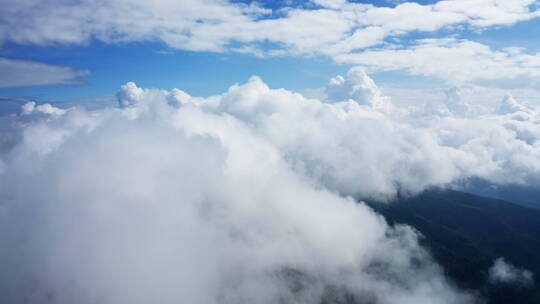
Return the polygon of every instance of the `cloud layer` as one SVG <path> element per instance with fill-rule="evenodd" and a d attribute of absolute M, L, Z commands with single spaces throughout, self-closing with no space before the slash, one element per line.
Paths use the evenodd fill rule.
<path fill-rule="evenodd" d="M 509 183 L 539 186 L 539 147 L 538 108 L 522 105 L 509 95 L 487 106 L 469 103 L 460 89 L 448 90 L 442 103 L 417 103 L 413 106 L 401 107 L 393 104 L 390 98 L 384 96 L 369 76 L 360 68 L 352 68 L 347 76 L 334 77 L 325 90 L 331 103 L 306 98 L 299 94 L 281 89 L 273 91 L 256 76 L 246 84 L 233 86 L 224 94 L 205 98 L 193 97 L 180 90 L 164 91 L 142 89 L 131 83 L 125 85 L 119 95 L 121 106 L 134 105 L 157 95 L 174 105 L 193 106 L 215 114 L 225 113 L 243 122 L 257 134 L 276 146 L 293 169 L 311 180 L 314 184 L 337 191 L 342 194 L 381 199 L 390 198 L 398 193 L 413 194 L 432 186 L 444 186 L 472 177 L 479 177 L 495 183 Z"/>
<path fill-rule="evenodd" d="M 540 84 L 540 54 L 529 55 L 519 48 L 512 48 L 496 51 L 483 44 L 466 40 L 451 39 L 430 39 L 418 40 L 412 47 L 404 48 L 399 46 L 379 48 L 353 54 L 338 55 L 337 60 L 346 63 L 361 64 L 370 68 L 375 71 L 407 70 L 410 74 L 436 77 L 454 85 L 467 84 L 473 84 L 503 88 L 518 88 L 531 87 L 538 88 Z"/>
<path fill-rule="evenodd" d="M 345 114 L 346 104 L 336 107 L 305 99 L 300 95 L 282 90 L 270 90 L 259 78 L 252 78 L 246 85 L 232 87 L 225 95 L 201 99 L 192 97 L 179 90 L 167 91 L 141 89 L 128 82 L 118 95 L 121 108 L 89 111 L 76 108 L 61 110 L 48 105 L 26 104 L 14 122 L 14 140 L 5 145 L 0 164 L 0 241 L 5 249 L 0 252 L 0 291 L 3 301 L 13 303 L 234 303 L 307 303 L 353 299 L 382 303 L 472 303 L 472 296 L 453 287 L 444 277 L 441 270 L 418 244 L 416 231 L 404 226 L 390 228 L 381 217 L 364 205 L 313 184 L 309 176 L 323 172 L 325 163 L 315 172 L 300 172 L 310 170 L 307 150 L 297 155 L 287 150 L 315 123 L 306 111 L 338 124 L 337 116 Z M 323 142 L 308 133 L 303 138 L 309 149 Z M 307 115 L 306 130 L 289 120 Z M 295 130 L 288 139 L 278 134 L 288 130 Z M 302 169 L 299 158 L 305 155 L 307 161 Z M 276 110 L 289 108 L 288 117 Z M 265 122 L 273 113 L 276 120 Z"/>
<path fill-rule="evenodd" d="M 5 302 L 14 303 L 277 303 L 307 303 L 353 299 L 377 303 L 474 303 L 475 297 L 454 287 L 418 243 L 418 234 L 407 226 L 391 227 L 368 207 L 346 196 L 388 199 L 399 193 L 412 194 L 432 186 L 444 185 L 476 175 L 494 182 L 539 185 L 539 144 L 538 111 L 521 105 L 509 96 L 498 109 L 489 109 L 484 113 L 462 101 L 459 111 L 445 105 L 405 108 L 394 106 L 360 68 L 330 81 L 327 94 L 336 101 L 324 102 L 281 89 L 271 89 L 257 76 L 242 85 L 235 85 L 223 94 L 204 98 L 194 97 L 178 89 L 170 91 L 138 88 L 133 82 L 124 85 L 118 95 L 119 107 L 88 111 L 77 107 L 63 110 L 47 105 L 26 104 L 19 115 L 2 120 L 3 134 L 0 161 L 0 242 L 5 250 L 0 251 L 0 292 Z"/>
<path fill-rule="evenodd" d="M 340 62 L 368 65 L 375 70 L 404 70 L 411 73 L 438 77 L 453 84 L 474 81 L 493 85 L 493 81 L 513 79 L 516 85 L 538 86 L 540 56 L 515 47 L 495 51 L 482 43 L 456 38 L 464 31 L 479 31 L 496 26 L 506 26 L 540 16 L 537 0 L 449 0 L 423 5 L 413 2 L 403 2 L 391 8 L 345 1 L 305 1 L 298 5 L 271 10 L 252 2 L 247 4 L 215 0 L 179 1 L 91 1 L 87 0 L 70 3 L 63 1 L 24 0 L 18 1 L 3 0 L 0 15 L 0 43 L 9 43 L 38 45 L 87 44 L 94 39 L 109 43 L 119 43 L 139 41 L 160 41 L 175 49 L 220 52 L 241 52 L 264 56 L 297 55 L 305 56 L 318 55 L 329 56 Z M 433 40 L 399 40 L 405 35 L 415 33 L 432 33 L 444 29 L 450 33 Z M 441 57 L 447 64 L 441 66 Z"/>

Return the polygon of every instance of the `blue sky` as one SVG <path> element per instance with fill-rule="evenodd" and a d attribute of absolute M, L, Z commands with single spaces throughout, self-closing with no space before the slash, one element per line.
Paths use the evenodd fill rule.
<path fill-rule="evenodd" d="M 4 58 L 3 74 L 0 78 L 0 98 L 25 97 L 44 102 L 59 102 L 113 95 L 122 84 L 132 80 L 142 87 L 170 89 L 176 87 L 195 95 L 219 94 L 232 84 L 246 81 L 252 75 L 259 75 L 272 87 L 296 90 L 324 87 L 331 77 L 344 73 L 354 65 L 363 65 L 381 86 L 415 89 L 476 85 L 510 87 L 525 83 L 524 87 L 538 89 L 540 40 L 534 37 L 540 30 L 536 1 L 505 1 L 515 4 L 500 8 L 499 1 L 453 0 L 455 8 L 437 8 L 437 1 L 416 1 L 417 6 L 410 2 L 315 0 L 311 1 L 270 1 L 262 2 L 238 1 L 227 3 L 213 1 L 192 1 L 194 13 L 186 12 L 183 6 L 191 2 L 182 1 L 166 16 L 161 10 L 133 1 L 138 13 L 149 15 L 149 21 L 129 17 L 132 10 L 122 11 L 113 6 L 104 9 L 107 13 L 127 16 L 124 24 L 118 24 L 112 19 L 95 19 L 91 14 L 93 1 L 84 1 L 67 8 L 59 1 L 35 1 L 26 6 L 16 1 L 8 1 L 6 10 L 0 14 L 0 43 L 0 58 Z M 355 46 L 348 47 L 354 32 L 375 29 L 375 38 L 370 38 L 371 32 L 360 32 Z M 62 10 L 74 18 L 63 24 L 55 15 Z M 25 70 L 30 63 L 45 64 L 38 70 Z M 28 25 L 16 24 L 17 16 L 26 18 Z M 23 75 L 34 75 L 40 80 L 27 81 Z M 176 22 L 183 18 L 187 20 L 196 19 L 193 24 Z M 448 58 L 429 57 L 439 51 Z M 199 25 L 208 26 L 205 32 L 197 33 Z M 449 67 L 433 68 L 444 61 Z M 216 3 L 220 3 L 205 14 L 205 9 Z M 277 23 L 261 26 L 261 20 Z M 507 62 L 499 63 L 501 56 L 508 57 Z M 425 8 L 434 13 L 432 19 L 426 13 Z M 358 17 L 347 15 L 354 10 Z M 522 54 L 530 57 L 523 63 Z M 470 58 L 463 58 L 462 54 L 472 54 Z M 358 3 L 372 6 L 359 8 Z M 461 65 L 464 71 L 452 68 Z M 213 10 L 223 10 L 223 16 Z M 391 11 L 379 12 L 384 7 Z M 478 68 L 471 66 L 480 61 Z M 156 18 L 165 22 L 157 24 Z M 321 28 L 309 29 L 320 24 Z M 295 18 L 299 14 L 308 17 Z M 229 18 L 226 14 L 239 16 Z M 341 49 L 332 49 L 339 44 Z M 13 68 L 13 62 L 20 64 Z"/>
<path fill-rule="evenodd" d="M 309 88 L 315 85 L 324 85 L 330 76 L 347 71 L 346 65 L 339 65 L 324 57 L 316 58 L 281 57 L 262 59 L 248 54 L 201 52 L 196 52 L 177 50 L 169 50 L 166 45 L 159 43 L 140 43 L 112 45 L 95 42 L 89 46 L 55 47 L 33 47 L 7 46 L 0 54 L 2 55 L 14 54 L 13 58 L 71 66 L 81 70 L 88 70 L 92 72 L 80 85 L 59 86 L 1 88 L 0 94 L 13 96 L 24 95 L 38 96 L 43 95 L 55 100 L 60 100 L 115 93 L 122 84 L 128 81 L 133 81 L 143 86 L 167 89 L 180 87 L 196 95 L 206 95 L 220 93 L 236 82 L 244 82 L 252 75 L 259 75 L 274 86 L 295 89 Z"/>

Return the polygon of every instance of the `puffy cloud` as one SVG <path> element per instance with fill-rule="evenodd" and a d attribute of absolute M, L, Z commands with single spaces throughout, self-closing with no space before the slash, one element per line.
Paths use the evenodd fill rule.
<path fill-rule="evenodd" d="M 499 114 L 505 114 L 501 111 L 501 107 L 507 98 L 511 97 L 522 106 L 529 109 L 536 108 L 540 99 L 540 92 L 533 89 L 503 89 L 471 85 L 465 85 L 448 88 L 418 89 L 411 89 L 388 87 L 380 87 L 382 95 L 390 97 L 391 102 L 398 108 L 404 108 L 410 111 L 417 109 L 421 115 L 436 114 L 441 116 L 450 115 L 451 108 L 455 107 L 454 102 L 458 102 L 458 108 L 466 108 L 464 116 L 477 116 L 487 114 L 494 114 L 498 108 Z M 312 96 L 319 99 L 324 99 L 325 95 L 319 92 L 322 89 L 316 90 L 313 89 L 304 94 L 308 96 Z"/>
<path fill-rule="evenodd" d="M 390 101 L 388 97 L 382 96 L 379 88 L 375 83 L 365 72 L 363 68 L 359 67 L 355 67 L 350 69 L 347 75 L 347 79 L 339 75 L 331 79 L 329 84 L 326 88 L 326 92 L 328 100 L 340 101 L 344 101 L 351 99 L 359 104 L 368 105 L 376 109 L 386 108 L 390 107 Z"/>
<path fill-rule="evenodd" d="M 469 112 L 472 105 L 466 102 L 462 96 L 461 91 L 457 88 L 450 88 L 445 92 L 447 97 L 446 102 L 447 109 L 451 112 L 461 116 L 465 115 Z"/>
<path fill-rule="evenodd" d="M 12 134 L 0 152 L 0 242 L 5 245 L 0 253 L 0 293 L 6 302 L 51 303 L 144 303 L 153 302 L 220 303 L 235 302 L 268 303 L 311 303 L 323 300 L 350 298 L 378 303 L 470 303 L 476 299 L 454 287 L 418 243 L 416 232 L 405 226 L 391 227 L 363 203 L 358 203 L 347 196 L 388 200 L 398 193 L 411 194 L 433 186 L 442 186 L 474 176 L 498 183 L 518 183 L 540 186 L 538 108 L 532 108 L 500 114 L 497 107 L 466 115 L 459 111 L 436 112 L 426 107 L 392 107 L 383 110 L 374 106 L 376 98 L 387 99 L 363 70 L 357 68 L 331 82 L 327 96 L 337 96 L 332 103 L 306 98 L 298 93 L 268 87 L 259 77 L 252 77 L 247 83 L 234 85 L 225 93 L 205 98 L 194 97 L 178 89 L 170 91 L 139 88 L 133 83 L 125 84 L 117 95 L 120 107 L 91 110 L 72 108 L 62 111 L 51 106 L 27 104 L 4 134 Z M 464 97 L 459 91 L 447 95 Z"/>
<path fill-rule="evenodd" d="M 466 40 L 461 40 L 453 39 L 426 39 L 417 41 L 412 47 L 402 48 L 386 48 L 374 49 L 352 54 L 339 55 L 335 58 L 341 62 L 366 65 L 371 71 L 405 70 L 412 74 L 437 77 L 455 85 L 469 84 L 473 83 L 481 85 L 506 88 L 537 87 L 540 80 L 540 54 L 529 55 L 523 52 L 523 50 L 507 49 L 496 51 L 483 44 Z"/>
<path fill-rule="evenodd" d="M 26 103 L 21 107 L 23 116 L 24 115 L 29 115 L 35 113 L 52 114 L 56 115 L 60 115 L 65 113 L 65 110 L 58 108 L 55 107 L 49 104 L 46 104 L 36 105 L 36 102 L 32 101 L 27 103 Z"/>
<path fill-rule="evenodd" d="M 515 101 L 514 107 L 522 110 L 500 114 L 500 108 L 509 102 L 507 98 L 484 105 L 476 105 L 470 96 L 476 90 L 455 88 L 446 91 L 441 103 L 416 104 L 412 106 L 396 106 L 381 91 L 370 77 L 360 68 L 352 68 L 347 75 L 332 78 L 325 92 L 332 104 L 306 98 L 299 94 L 280 89 L 272 91 L 260 78 L 254 77 L 246 84 L 233 86 L 225 94 L 203 98 L 193 97 L 180 90 L 166 91 L 140 89 L 133 84 L 126 85 L 118 96 L 132 96 L 130 103 L 139 103 L 138 109 L 147 105 L 140 100 L 162 100 L 176 106 L 194 106 L 213 113 L 225 113 L 245 123 L 257 134 L 269 141 L 279 149 L 292 168 L 315 184 L 337 191 L 345 195 L 356 195 L 367 198 L 388 199 L 398 193 L 413 194 L 432 186 L 443 186 L 472 177 L 480 177 L 495 183 L 510 183 L 540 186 L 540 167 L 533 165 L 540 163 L 538 150 L 540 134 L 538 109 L 526 107 Z"/>
<path fill-rule="evenodd" d="M 137 87 L 135 83 L 131 82 L 127 83 L 121 87 L 121 91 L 118 92 L 117 97 L 119 104 L 120 107 L 125 107 L 127 106 L 136 104 L 142 97 L 145 91 L 142 89 Z"/>
<path fill-rule="evenodd" d="M 496 283 L 510 283 L 528 286 L 534 284 L 533 275 L 530 271 L 523 269 L 518 268 L 508 263 L 502 258 L 499 258 L 494 261 L 494 264 L 490 267 L 489 272 L 489 278 L 491 282 Z"/>
<path fill-rule="evenodd" d="M 328 179 L 350 178 L 351 169 L 342 176 L 330 166 L 361 163 L 352 152 L 368 158 L 369 147 L 360 145 L 356 132 L 366 129 L 368 141 L 382 128 L 382 132 L 394 132 L 390 122 L 372 109 L 351 101 L 333 104 L 307 99 L 296 93 L 268 88 L 259 78 L 254 77 L 246 84 L 233 86 L 224 94 L 204 99 L 192 97 L 179 90 L 167 91 L 139 88 L 133 83 L 125 84 L 118 95 L 121 107 L 92 110 L 73 108 L 61 111 L 51 106 L 27 104 L 17 118 L 18 139 L 0 155 L 0 256 L 0 293 L 3 301 L 11 303 L 230 303 L 309 303 L 346 298 L 379 303 L 473 303 L 473 296 L 455 288 L 444 277 L 441 270 L 418 244 L 416 231 L 404 226 L 390 227 L 368 207 L 330 191 L 331 181 L 314 185 L 310 176 L 325 175 Z M 346 129 L 350 130 L 332 141 L 332 136 Z M 372 182 L 366 178 L 359 184 Z M 368 184 L 365 191 L 373 191 Z"/>
<path fill-rule="evenodd" d="M 510 114 L 518 112 L 528 112 L 528 108 L 524 106 L 517 102 L 512 95 L 508 94 L 503 99 L 499 108 L 499 114 Z"/>
<path fill-rule="evenodd" d="M 73 68 L 65 66 L 58 66 L 37 62 L 4 58 L 0 57 L 0 69 L 2 72 L 0 75 L 0 87 L 13 87 L 36 86 L 61 85 L 68 85 L 80 83 L 82 78 L 89 75 L 89 71 L 83 70 L 77 70 Z"/>

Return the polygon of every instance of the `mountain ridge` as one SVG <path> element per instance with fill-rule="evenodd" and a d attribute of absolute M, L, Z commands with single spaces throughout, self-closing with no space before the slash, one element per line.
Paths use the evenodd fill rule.
<path fill-rule="evenodd" d="M 496 258 L 503 257 L 512 264 L 532 271 L 536 276 L 540 275 L 540 210 L 526 207 L 516 203 L 453 190 L 430 189 L 416 196 L 396 198 L 394 202 L 386 203 L 367 201 L 366 203 L 382 215 L 392 225 L 407 224 L 419 231 L 422 236 L 420 241 L 427 247 L 436 261 L 442 265 L 447 276 L 462 288 L 480 291 L 489 303 L 540 303 L 540 290 L 537 284 L 529 288 L 523 287 L 516 284 L 493 284 L 488 281 L 488 270 Z"/>

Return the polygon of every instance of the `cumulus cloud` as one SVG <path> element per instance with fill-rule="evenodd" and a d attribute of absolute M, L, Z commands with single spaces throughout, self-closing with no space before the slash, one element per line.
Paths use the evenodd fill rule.
<path fill-rule="evenodd" d="M 8 303 L 240 303 L 309 303 L 349 299 L 377 303 L 474 303 L 476 297 L 453 286 L 418 242 L 418 233 L 406 226 L 390 227 L 377 213 L 349 197 L 388 199 L 399 193 L 412 194 L 433 186 L 443 186 L 475 175 L 495 182 L 540 185 L 539 148 L 538 110 L 526 107 L 498 114 L 498 108 L 470 118 L 454 111 L 438 112 L 425 108 L 402 108 L 392 104 L 363 70 L 355 68 L 346 75 L 332 79 L 326 94 L 335 98 L 329 103 L 282 89 L 270 89 L 259 77 L 252 77 L 247 83 L 234 85 L 224 94 L 198 98 L 178 89 L 170 91 L 140 88 L 128 82 L 117 95 L 120 107 L 90 110 L 80 108 L 58 109 L 50 105 L 26 104 L 3 132 L 11 135 L 0 150 L 0 242 L 4 245 L 0 255 L 0 295 Z M 384 109 L 377 107 L 376 99 L 384 99 L 390 106 Z"/>
<path fill-rule="evenodd" d="M 388 109 L 391 105 L 389 98 L 385 96 L 382 96 L 381 91 L 374 81 L 366 74 L 364 69 L 360 67 L 356 67 L 349 70 L 346 78 L 340 75 L 337 76 L 331 79 L 325 91 L 329 100 L 338 101 L 345 101 L 350 99 L 361 105 L 367 105 L 375 109 Z"/>
<path fill-rule="evenodd" d="M 489 272 L 489 278 L 491 282 L 496 283 L 517 284 L 525 286 L 529 286 L 534 284 L 533 273 L 527 270 L 518 268 L 507 262 L 503 258 L 499 258 L 494 261 L 494 264 L 490 267 Z"/>
<path fill-rule="evenodd" d="M 357 195 L 382 199 L 394 196 L 398 192 L 414 194 L 430 186 L 444 186 L 469 177 L 480 177 L 496 183 L 512 183 L 539 186 L 540 168 L 534 165 L 538 163 L 539 113 L 537 108 L 524 106 L 514 100 L 514 111 L 500 114 L 500 110 L 508 101 L 508 96 L 487 106 L 476 105 L 468 96 L 470 90 L 456 89 L 447 90 L 441 104 L 428 103 L 405 107 L 395 106 L 390 99 L 384 96 L 370 77 L 361 68 L 352 68 L 348 75 L 332 78 L 325 93 L 332 102 L 326 103 L 284 90 L 271 90 L 258 78 L 252 78 L 247 84 L 234 86 L 224 94 L 204 99 L 191 97 L 182 91 L 182 104 L 193 104 L 212 112 L 226 113 L 249 124 L 256 132 L 269 140 L 280 149 L 294 170 L 308 177 L 315 183 L 347 195 Z M 162 97 L 170 100 L 175 93 L 171 92 Z"/>
<path fill-rule="evenodd" d="M 528 112 L 528 111 L 527 107 L 517 102 L 514 97 L 510 94 L 507 94 L 503 99 L 500 105 L 499 110 L 499 114 L 510 114 L 520 112 Z"/>
<path fill-rule="evenodd" d="M 441 102 L 417 103 L 411 106 L 395 105 L 379 88 L 363 69 L 358 67 L 350 70 L 346 76 L 337 76 L 331 79 L 326 89 L 327 102 L 306 98 L 299 94 L 282 89 L 272 90 L 259 77 L 254 77 L 246 84 L 232 86 L 226 93 L 206 98 L 194 97 L 180 90 L 164 91 L 138 88 L 134 83 L 126 84 L 118 95 L 120 106 L 135 105 L 146 107 L 144 100 L 160 99 L 173 106 L 194 106 L 212 113 L 225 113 L 245 123 L 251 130 L 277 147 L 294 171 L 309 179 L 311 183 L 343 194 L 367 198 L 388 199 L 397 194 L 413 194 L 433 186 L 445 186 L 470 177 L 477 177 L 496 183 L 525 184 L 540 188 L 540 167 L 533 165 L 540 163 L 538 150 L 540 134 L 538 107 L 522 105 L 510 95 L 483 105 L 476 105 L 470 94 L 485 92 L 471 89 L 454 88 L 444 91 Z"/>
<path fill-rule="evenodd" d="M 60 85 L 68 85 L 80 83 L 82 78 L 89 75 L 89 71 L 83 70 L 77 70 L 73 68 L 65 66 L 58 66 L 32 61 L 18 60 L 0 57 L 0 69 L 2 72 L 0 75 L 0 87 L 14 87 L 37 86 Z"/>
<path fill-rule="evenodd" d="M 58 108 L 55 107 L 49 104 L 45 104 L 37 105 L 35 101 L 30 101 L 32 102 L 25 103 L 21 108 L 23 116 L 24 115 L 30 115 L 36 113 L 49 114 L 56 115 L 60 115 L 65 113 L 65 110 Z"/>
<path fill-rule="evenodd" d="M 50 1 L 36 0 L 15 1 L 3 0 L 0 15 L 0 43 L 33 44 L 38 45 L 85 44 L 94 39 L 109 43 L 140 41 L 161 41 L 174 49 L 221 52 L 235 51 L 263 56 L 299 55 L 324 55 L 349 63 L 369 65 L 378 69 L 402 69 L 414 74 L 425 74 L 451 81 L 477 80 L 490 82 L 494 80 L 513 78 L 515 84 L 525 83 L 530 86 L 538 83 L 538 55 L 514 54 L 501 63 L 501 57 L 510 53 L 494 51 L 476 42 L 454 42 L 452 47 L 440 44 L 425 46 L 426 40 L 418 40 L 419 46 L 384 44 L 390 38 L 398 38 L 411 32 L 435 32 L 446 28 L 453 36 L 462 34 L 458 28 L 480 30 L 494 26 L 505 26 L 538 17 L 540 13 L 532 0 L 449 0 L 423 5 L 413 2 L 406 2 L 387 7 L 337 0 L 308 1 L 302 5 L 271 10 L 252 2 L 248 5 L 240 3 L 216 0 L 178 1 L 92 1 L 86 0 L 73 3 L 57 0 Z M 372 47 L 379 48 L 368 52 L 358 52 Z M 506 63 L 513 63 L 512 68 Z"/>
<path fill-rule="evenodd" d="M 0 294 L 3 301 L 11 303 L 241 303 L 308 303 L 349 299 L 379 303 L 473 303 L 472 295 L 457 289 L 444 278 L 441 270 L 418 244 L 416 232 L 405 226 L 390 227 L 368 207 L 313 183 L 301 168 L 300 159 L 316 164 L 306 151 L 292 152 L 294 141 L 307 140 L 310 149 L 322 143 L 319 138 L 309 139 L 321 128 L 314 119 L 321 119 L 333 124 L 342 124 L 349 110 L 358 111 L 353 101 L 335 105 L 325 104 L 285 90 L 271 90 L 258 78 L 252 78 L 247 84 L 233 86 L 225 94 L 204 99 L 193 97 L 179 90 L 167 91 L 138 88 L 133 82 L 123 86 L 118 96 L 121 107 L 89 111 L 79 108 L 61 110 L 49 105 L 26 104 L 16 118 L 17 138 L 0 156 L 0 242 L 4 245 L 0 255 Z M 326 153 L 334 151 L 323 151 L 321 166 L 313 174 L 324 174 Z M 290 138 L 279 133 L 293 131 Z"/>

